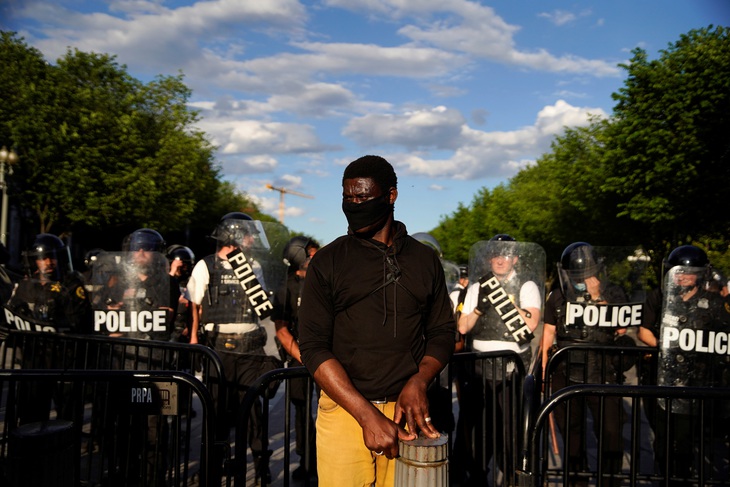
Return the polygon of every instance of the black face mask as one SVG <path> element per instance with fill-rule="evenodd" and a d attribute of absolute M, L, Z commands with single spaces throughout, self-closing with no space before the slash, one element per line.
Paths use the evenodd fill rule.
<path fill-rule="evenodd" d="M 346 202 L 342 202 L 342 209 L 348 222 L 350 229 L 354 232 L 377 223 L 386 219 L 393 209 L 393 205 L 389 204 L 386 196 L 381 196 L 362 203 Z"/>

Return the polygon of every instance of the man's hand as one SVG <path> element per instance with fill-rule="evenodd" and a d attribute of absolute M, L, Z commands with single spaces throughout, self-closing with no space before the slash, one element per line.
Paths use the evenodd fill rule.
<path fill-rule="evenodd" d="M 585 279 L 586 289 L 593 299 L 601 296 L 600 281 L 595 276 L 591 276 Z"/>
<path fill-rule="evenodd" d="M 384 455 L 390 459 L 396 458 L 399 453 L 399 438 L 407 440 L 414 439 L 404 429 L 388 418 L 373 406 L 372 411 L 361 424 L 365 446 L 377 455 Z"/>
<path fill-rule="evenodd" d="M 406 434 L 400 438 L 407 441 L 417 438 L 417 433 L 420 429 L 428 438 L 436 438 L 440 437 L 440 433 L 432 424 L 428 408 L 428 402 L 426 394 L 427 384 L 417 376 L 413 376 L 406 384 L 400 394 L 395 409 L 394 422 L 400 425 L 404 419 L 407 426 L 408 432 L 402 431 Z"/>

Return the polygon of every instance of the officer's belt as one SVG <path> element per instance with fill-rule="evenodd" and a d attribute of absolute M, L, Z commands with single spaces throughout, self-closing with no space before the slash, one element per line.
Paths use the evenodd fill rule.
<path fill-rule="evenodd" d="M 256 331 L 259 327 L 259 325 L 255 323 L 234 323 L 220 324 L 208 323 L 204 325 L 205 331 L 227 334 L 242 334 Z"/>

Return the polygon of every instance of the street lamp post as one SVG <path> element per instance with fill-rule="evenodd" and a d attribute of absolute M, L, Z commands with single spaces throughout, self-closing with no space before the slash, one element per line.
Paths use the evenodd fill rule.
<path fill-rule="evenodd" d="M 2 146 L 0 150 L 0 187 L 2 191 L 2 212 L 0 220 L 0 241 L 4 247 L 7 245 L 7 229 L 8 205 L 7 184 L 5 178 L 6 170 L 8 175 L 12 175 L 12 166 L 17 162 L 18 158 L 17 154 L 12 149 L 8 151 L 6 147 Z"/>

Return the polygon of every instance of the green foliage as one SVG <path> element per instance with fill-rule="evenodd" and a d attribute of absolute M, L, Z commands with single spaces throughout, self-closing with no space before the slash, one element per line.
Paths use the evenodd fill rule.
<path fill-rule="evenodd" d="M 681 36 L 680 40 L 661 52 L 660 59 L 649 61 L 644 50 L 636 49 L 629 64 L 621 66 L 629 72 L 625 86 L 612 96 L 617 102 L 611 128 L 611 157 L 615 166 L 604 187 L 618 196 L 620 213 L 645 226 L 662 228 L 662 237 L 673 242 L 702 234 L 728 234 L 730 224 L 726 218 L 717 218 L 715 208 L 721 202 L 727 201 L 730 178 L 730 67 L 730 32 L 727 28 L 710 26 Z"/>
<path fill-rule="evenodd" d="M 650 61 L 645 50 L 636 49 L 630 62 L 622 66 L 629 73 L 624 85 L 613 97 L 617 103 L 612 116 L 605 121 L 594 117 L 586 127 L 568 128 L 533 165 L 521 171 L 507 183 L 491 191 L 483 188 L 468 207 L 460 206 L 454 214 L 443 218 L 432 233 L 443 246 L 445 259 L 460 261 L 473 243 L 499 233 L 508 233 L 520 240 L 536 242 L 545 248 L 549 260 L 557 258 L 565 246 L 574 241 L 586 241 L 599 246 L 641 245 L 651 260 L 650 269 L 656 269 L 668 251 L 680 244 L 696 242 L 707 250 L 713 262 L 725 272 L 730 271 L 730 220 L 724 217 L 723 207 L 730 199 L 730 43 L 728 27 L 710 27 L 689 32 Z"/>
<path fill-rule="evenodd" d="M 54 231 L 59 233 L 81 227 L 94 229 L 151 227 L 163 232 L 199 225 L 209 231 L 210 223 L 233 209 L 244 209 L 253 216 L 260 216 L 258 207 L 228 184 L 219 180 L 219 171 L 213 162 L 214 149 L 203 132 L 196 129 L 198 114 L 187 107 L 190 91 L 183 81 L 183 76 L 161 76 L 146 85 L 130 76 L 124 66 L 118 64 L 113 56 L 70 50 L 53 65 L 45 62 L 40 52 L 27 46 L 12 33 L 2 32 L 0 39 L 0 95 L 5 102 L 0 105 L 0 135 L 3 141 L 11 141 L 20 158 L 12 180 L 12 196 L 36 214 L 40 232 Z"/>

